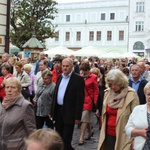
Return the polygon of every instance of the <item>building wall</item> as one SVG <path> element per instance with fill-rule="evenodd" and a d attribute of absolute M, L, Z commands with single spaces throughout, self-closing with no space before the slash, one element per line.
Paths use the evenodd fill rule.
<path fill-rule="evenodd" d="M 71 3 L 59 4 L 58 7 L 58 13 L 56 18 L 53 23 L 58 25 L 55 31 L 59 31 L 59 39 L 57 42 L 55 38 L 46 40 L 46 44 L 48 49 L 53 47 L 60 46 L 65 46 L 69 48 L 75 49 L 79 49 L 86 46 L 94 46 L 98 47 L 107 51 L 111 48 L 113 50 L 115 50 L 121 53 L 127 51 L 128 46 L 128 0 L 110 0 L 104 1 L 106 0 L 99 0 L 101 1 L 89 2 Z M 112 40 L 108 41 L 107 40 L 107 31 L 112 31 Z M 94 32 L 94 37 L 93 41 L 89 41 L 89 34 L 90 30 Z M 120 41 L 118 38 L 119 38 L 119 31 L 124 31 L 124 39 Z M 99 41 L 96 40 L 96 35 L 97 31 L 101 31 L 101 40 Z M 79 41 L 76 40 L 76 36 L 77 32 L 81 32 L 81 40 Z M 68 41 L 65 40 L 66 32 L 70 32 L 70 40 Z M 110 13 L 114 13 L 115 14 L 115 18 L 114 20 L 110 20 Z M 101 14 L 105 12 L 105 20 L 101 20 Z M 70 20 L 68 23 L 66 20 L 66 16 L 70 14 Z"/>
<path fill-rule="evenodd" d="M 5 0 L 0 0 L 0 53 L 4 53 L 5 43 L 6 28 L 6 14 L 7 10 L 6 12 L 7 5 L 7 1 Z"/>
<path fill-rule="evenodd" d="M 150 0 L 130 0 L 130 7 L 129 5 L 130 10 L 129 27 L 129 50 L 138 54 L 142 56 L 144 56 L 146 53 L 145 49 L 149 49 L 150 47 L 150 10 L 149 8 L 150 4 Z M 144 46 L 144 49 L 135 49 L 133 48 L 136 42 L 142 42 Z M 143 22 L 143 31 L 137 31 L 136 28 L 136 22 Z M 137 11 L 137 6 L 139 2 L 144 4 L 143 7 L 145 9 L 138 8 L 138 10 Z"/>

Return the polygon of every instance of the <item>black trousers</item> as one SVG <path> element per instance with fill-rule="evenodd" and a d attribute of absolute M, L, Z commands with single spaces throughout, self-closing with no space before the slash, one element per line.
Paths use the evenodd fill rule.
<path fill-rule="evenodd" d="M 112 136 L 107 134 L 105 140 L 104 145 L 105 143 L 106 150 L 114 150 L 115 146 L 116 138 L 116 136 Z"/>
<path fill-rule="evenodd" d="M 56 127 L 56 131 L 59 133 L 63 140 L 64 144 L 64 150 L 74 150 L 74 149 L 71 144 L 72 140 L 73 133 L 74 129 L 74 124 L 66 124 L 63 119 L 63 108 L 60 106 L 58 106 L 57 109 L 56 120 L 55 118 L 56 124 L 55 123 Z"/>
<path fill-rule="evenodd" d="M 43 128 L 45 122 L 46 122 L 46 126 L 48 126 L 48 128 L 52 128 L 52 130 L 54 126 L 53 125 L 52 119 L 51 121 L 50 119 L 47 115 L 47 117 L 44 117 L 36 116 L 36 125 L 37 129 L 39 129 Z"/>

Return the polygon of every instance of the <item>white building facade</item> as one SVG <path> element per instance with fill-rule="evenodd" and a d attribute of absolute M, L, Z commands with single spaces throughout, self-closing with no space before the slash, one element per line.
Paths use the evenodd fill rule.
<path fill-rule="evenodd" d="M 5 46 L 5 42 L 6 30 L 6 24 L 7 10 L 7 1 L 5 0 L 0 0 L 0 19 L 1 17 L 0 22 L 0 53 L 4 53 Z"/>
<path fill-rule="evenodd" d="M 129 42 L 128 39 L 129 25 L 128 18 L 129 8 L 129 4 L 128 0 L 98 0 L 100 1 L 91 2 L 69 3 L 59 4 L 58 7 L 58 13 L 56 19 L 54 20 L 54 24 L 57 24 L 56 33 L 56 38 L 50 39 L 49 38 L 46 42 L 47 49 L 49 49 L 58 46 L 64 46 L 74 50 L 80 49 L 80 48 L 88 46 L 93 46 L 97 47 L 101 50 L 107 52 L 113 51 L 114 52 L 123 53 L 127 51 Z"/>
<path fill-rule="evenodd" d="M 148 59 L 150 56 L 150 0 L 130 0 L 129 11 L 130 12 L 129 19 L 129 50 L 133 52 L 139 54 L 137 55 L 142 56 L 147 55 Z"/>

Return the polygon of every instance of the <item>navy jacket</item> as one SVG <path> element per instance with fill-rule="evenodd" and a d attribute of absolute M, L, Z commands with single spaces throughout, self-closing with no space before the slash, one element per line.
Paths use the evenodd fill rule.
<path fill-rule="evenodd" d="M 139 101 L 140 104 L 145 104 L 146 102 L 146 100 L 144 92 L 144 89 L 145 85 L 149 82 L 147 80 L 143 79 L 141 81 L 137 92 L 139 99 L 140 103 Z M 129 79 L 129 86 L 132 87 L 132 81 L 133 80 Z"/>

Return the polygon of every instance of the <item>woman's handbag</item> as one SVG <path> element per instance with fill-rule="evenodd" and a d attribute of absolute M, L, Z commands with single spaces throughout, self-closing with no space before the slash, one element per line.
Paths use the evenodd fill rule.
<path fill-rule="evenodd" d="M 23 97 L 24 95 L 25 100 L 26 99 L 30 97 L 30 92 L 28 87 L 22 87 L 22 92 L 21 90 Z"/>
<path fill-rule="evenodd" d="M 28 99 L 30 96 L 30 92 L 28 87 L 22 87 L 22 91 L 21 92 L 25 99 Z M 24 76 L 23 74 L 20 79 L 20 82 Z"/>

